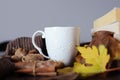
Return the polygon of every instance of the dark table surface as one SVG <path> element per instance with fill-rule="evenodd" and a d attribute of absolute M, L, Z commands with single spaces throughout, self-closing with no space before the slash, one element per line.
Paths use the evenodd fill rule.
<path fill-rule="evenodd" d="M 39 76 L 33 77 L 35 76 L 20 75 L 17 74 L 16 76 L 16 74 L 10 75 L 4 79 L 7 80 L 66 80 L 64 79 L 69 80 L 74 80 L 72 79 L 77 80 L 120 80 L 120 71 L 114 71 L 112 72 L 111 72 L 106 75 L 98 76 L 94 76 L 86 78 L 82 78 L 78 77 L 77 76 L 72 74 L 63 76 L 63 78 L 59 77 L 61 76 L 53 77 L 43 77 Z M 72 75 L 72 78 L 68 78 L 66 77 L 71 77 Z"/>
<path fill-rule="evenodd" d="M 50 77 L 45 77 L 37 76 L 33 77 L 35 76 L 30 76 L 21 74 L 11 73 L 8 75 L 7 75 L 2 79 L 0 79 L 1 80 L 66 80 L 64 79 L 69 80 L 74 80 L 72 79 L 79 80 L 120 80 L 120 69 L 119 71 L 115 71 L 109 72 L 105 74 L 101 74 L 94 76 L 86 78 L 77 77 L 79 76 L 75 74 L 71 74 L 71 73 L 67 75 L 65 75 L 61 77 L 61 74 L 60 76 Z M 5 52 L 0 52 L 0 55 L 3 55 L 4 53 Z"/>

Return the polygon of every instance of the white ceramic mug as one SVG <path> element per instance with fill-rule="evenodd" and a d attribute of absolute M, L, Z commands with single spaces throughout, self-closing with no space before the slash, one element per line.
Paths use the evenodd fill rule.
<path fill-rule="evenodd" d="M 66 65 L 70 65 L 74 58 L 77 53 L 76 46 L 77 45 L 81 44 L 80 43 L 80 27 L 46 27 L 44 30 L 44 31 L 39 30 L 34 33 L 32 37 L 32 42 L 34 46 L 39 52 L 41 54 L 46 58 L 49 58 L 56 61 L 61 61 Z M 42 38 L 45 38 L 46 46 L 48 54 L 48 56 L 44 55 L 41 50 L 41 48 L 36 45 L 35 42 L 35 37 L 37 34 L 42 35 Z"/>

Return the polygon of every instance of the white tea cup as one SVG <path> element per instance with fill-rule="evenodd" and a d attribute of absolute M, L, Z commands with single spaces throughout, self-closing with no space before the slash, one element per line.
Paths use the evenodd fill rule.
<path fill-rule="evenodd" d="M 75 56 L 76 56 L 77 53 L 76 46 L 80 44 L 80 27 L 45 27 L 44 31 L 39 30 L 34 33 L 32 37 L 32 42 L 34 46 L 39 52 L 42 55 L 46 58 L 48 58 L 52 60 L 59 61 L 63 62 L 66 66 L 70 65 L 73 61 Z M 44 54 L 41 49 L 41 48 L 36 45 L 35 43 L 35 39 L 36 35 L 42 35 L 42 38 L 45 38 L 46 48 L 47 48 L 48 56 L 44 55 Z"/>

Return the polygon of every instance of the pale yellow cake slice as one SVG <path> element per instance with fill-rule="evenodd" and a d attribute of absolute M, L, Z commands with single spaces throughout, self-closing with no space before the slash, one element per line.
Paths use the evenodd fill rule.
<path fill-rule="evenodd" d="M 114 34 L 119 34 L 120 36 L 120 22 L 115 22 L 113 23 L 105 26 L 94 28 L 91 30 L 92 34 L 95 32 L 100 31 L 108 31 L 116 33 Z"/>
<path fill-rule="evenodd" d="M 117 21 L 120 21 L 120 8 L 115 8 L 113 9 L 107 13 L 103 16 L 99 18 L 94 21 L 94 28 L 96 28 L 108 25 L 109 24 L 113 23 Z"/>

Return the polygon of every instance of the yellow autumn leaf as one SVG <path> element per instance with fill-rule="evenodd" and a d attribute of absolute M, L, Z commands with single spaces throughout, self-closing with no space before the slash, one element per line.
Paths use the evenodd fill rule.
<path fill-rule="evenodd" d="M 58 74 L 65 74 L 72 73 L 73 72 L 73 68 L 71 67 L 65 67 L 61 69 L 57 69 Z"/>
<path fill-rule="evenodd" d="M 106 66 L 110 58 L 110 55 L 107 54 L 107 47 L 106 49 L 104 45 L 101 45 L 97 48 L 96 46 L 88 47 L 84 47 L 78 46 L 77 49 L 81 54 L 82 57 L 85 58 L 85 62 L 88 64 L 91 64 L 91 66 L 87 66 L 84 64 L 78 63 L 80 62 L 75 62 L 73 67 L 73 71 L 74 71 L 82 75 L 83 76 L 87 76 L 102 72 L 106 71 Z"/>

